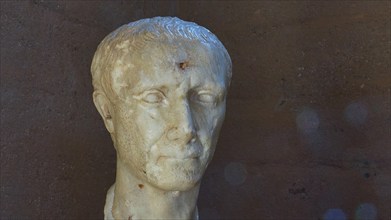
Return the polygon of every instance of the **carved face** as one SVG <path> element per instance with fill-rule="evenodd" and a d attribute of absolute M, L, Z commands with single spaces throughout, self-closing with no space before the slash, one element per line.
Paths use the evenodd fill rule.
<path fill-rule="evenodd" d="M 213 155 L 219 133 L 224 117 L 226 92 L 228 83 L 226 77 L 227 70 L 218 54 L 213 47 L 192 41 L 176 41 L 174 45 L 168 42 L 161 42 L 147 46 L 142 51 L 126 56 L 117 62 L 112 78 L 112 88 L 118 96 L 112 103 L 110 117 L 112 124 L 111 134 L 118 153 L 118 157 L 132 175 L 160 189 L 184 191 L 194 187 L 200 180 Z"/>

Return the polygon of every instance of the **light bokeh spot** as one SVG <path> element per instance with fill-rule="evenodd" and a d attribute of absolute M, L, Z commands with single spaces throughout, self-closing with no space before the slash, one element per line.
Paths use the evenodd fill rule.
<path fill-rule="evenodd" d="M 338 209 L 335 208 L 327 210 L 325 214 L 323 216 L 323 220 L 346 220 L 347 218 L 345 213 L 344 213 L 342 209 Z"/>
<path fill-rule="evenodd" d="M 319 117 L 315 110 L 314 110 L 310 108 L 304 108 L 303 110 L 299 112 L 296 118 L 296 123 L 299 130 L 301 132 L 305 134 L 308 134 L 317 131 L 318 127 L 319 127 L 320 121 Z"/>
<path fill-rule="evenodd" d="M 238 162 L 231 162 L 225 167 L 224 172 L 225 180 L 231 185 L 237 186 L 245 182 L 247 174 L 247 171 L 244 165 Z"/>
<path fill-rule="evenodd" d="M 377 218 L 377 210 L 375 205 L 371 203 L 361 203 L 357 208 L 355 214 L 355 220 L 376 220 Z"/>
<path fill-rule="evenodd" d="M 364 103 L 360 102 L 351 102 L 345 109 L 344 114 L 345 118 L 351 125 L 356 126 L 364 125 L 367 120 L 368 114 L 368 109 L 366 105 Z"/>

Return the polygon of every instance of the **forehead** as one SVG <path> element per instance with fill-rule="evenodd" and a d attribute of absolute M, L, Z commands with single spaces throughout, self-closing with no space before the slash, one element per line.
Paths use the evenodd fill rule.
<path fill-rule="evenodd" d="M 227 62 L 215 46 L 202 43 L 198 41 L 184 40 L 171 40 L 167 41 L 153 42 L 149 43 L 141 49 L 134 51 L 130 51 L 123 56 L 118 60 L 113 73 L 113 83 L 123 85 L 125 84 L 131 88 L 135 88 L 151 84 L 151 85 L 159 83 L 162 84 L 178 83 L 189 77 L 196 83 L 206 83 L 204 82 L 223 84 L 222 86 L 226 87 Z"/>

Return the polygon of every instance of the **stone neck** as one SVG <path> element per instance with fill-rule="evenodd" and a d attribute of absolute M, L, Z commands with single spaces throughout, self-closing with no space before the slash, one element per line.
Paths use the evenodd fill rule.
<path fill-rule="evenodd" d="M 123 163 L 119 160 L 117 160 L 117 170 L 113 201 L 112 214 L 115 219 L 198 219 L 198 215 L 196 205 L 199 189 L 199 184 L 187 191 L 165 191 L 157 188 L 131 174 Z"/>

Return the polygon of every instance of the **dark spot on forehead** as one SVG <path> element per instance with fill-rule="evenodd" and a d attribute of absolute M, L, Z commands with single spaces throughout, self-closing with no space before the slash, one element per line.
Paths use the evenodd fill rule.
<path fill-rule="evenodd" d="M 185 70 L 189 65 L 189 62 L 187 61 L 183 61 L 185 62 L 180 62 L 178 65 L 181 70 Z"/>

